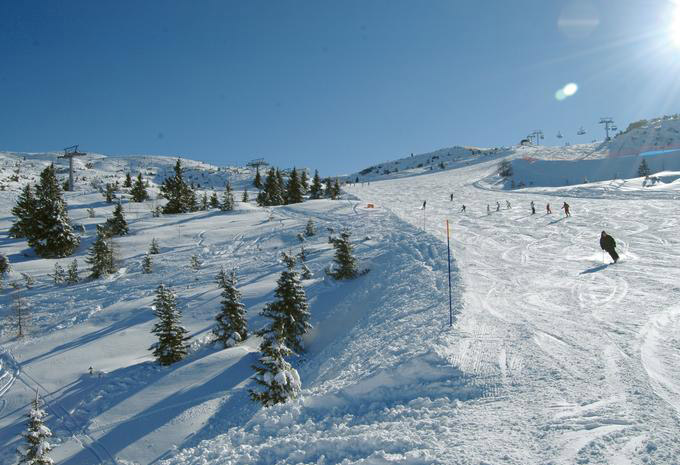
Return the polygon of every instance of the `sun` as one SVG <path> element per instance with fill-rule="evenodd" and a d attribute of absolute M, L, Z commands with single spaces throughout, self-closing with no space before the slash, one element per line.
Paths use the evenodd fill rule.
<path fill-rule="evenodd" d="M 680 49 L 680 3 L 676 3 L 673 10 L 670 25 L 669 34 L 671 43 L 676 47 Z"/>

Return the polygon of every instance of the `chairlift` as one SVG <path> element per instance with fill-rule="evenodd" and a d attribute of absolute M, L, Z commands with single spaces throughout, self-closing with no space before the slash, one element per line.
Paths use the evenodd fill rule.
<path fill-rule="evenodd" d="M 586 134 L 586 133 L 585 129 L 581 126 L 577 132 L 577 135 L 582 135 Z"/>
<path fill-rule="evenodd" d="M 562 139 L 563 137 L 560 131 L 559 130 L 556 136 L 558 139 Z"/>
<path fill-rule="evenodd" d="M 615 125 L 610 128 L 612 131 L 617 131 L 618 129 Z"/>

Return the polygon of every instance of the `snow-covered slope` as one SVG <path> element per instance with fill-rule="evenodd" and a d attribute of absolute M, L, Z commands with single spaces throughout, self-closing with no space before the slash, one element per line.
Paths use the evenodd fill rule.
<path fill-rule="evenodd" d="M 117 275 L 68 287 L 52 285 L 50 277 L 55 260 L 34 259 L 24 242 L 0 236 L 0 245 L 14 265 L 9 281 L 22 282 L 21 272 L 30 272 L 38 282 L 30 289 L 2 290 L 0 316 L 5 317 L 15 296 L 29 301 L 35 318 L 30 337 L 17 341 L 5 322 L 0 337 L 0 463 L 13 463 L 26 408 L 37 388 L 47 402 L 48 425 L 56 435 L 53 455 L 60 464 L 120 463 L 209 464 L 574 464 L 674 464 L 680 455 L 680 350 L 679 267 L 678 209 L 675 172 L 665 172 L 655 186 L 624 184 L 529 188 L 511 191 L 494 190 L 494 174 L 500 157 L 592 158 L 597 146 L 574 146 L 567 155 L 559 148 L 524 148 L 484 155 L 452 154 L 445 171 L 428 171 L 402 160 L 398 178 L 348 186 L 343 201 L 322 200 L 265 209 L 242 203 L 231 213 L 212 211 L 152 218 L 153 200 L 143 205 L 124 203 L 132 234 L 116 240 L 121 268 Z M 310 217 L 320 233 L 304 242 L 314 279 L 305 281 L 314 327 L 307 340 L 308 351 L 294 362 L 303 382 L 302 397 L 288 404 L 263 410 L 246 396 L 259 341 L 255 336 L 227 351 L 205 344 L 220 297 L 213 280 L 220 266 L 236 267 L 251 330 L 265 324 L 258 312 L 270 299 L 280 270 L 279 251 L 299 251 L 299 234 Z M 187 360 L 161 369 L 150 358 L 152 315 L 150 307 L 156 285 L 162 281 L 174 290 L 195 343 Z M 333 259 L 327 230 L 350 229 L 360 263 L 372 271 L 356 280 L 339 283 L 326 279 L 323 270 Z M 73 220 L 84 225 L 86 234 L 76 254 L 81 267 L 97 223 L 103 222 L 113 209 L 98 194 L 86 187 L 66 195 Z M 605 264 L 597 240 L 603 228 L 615 236 L 623 260 L 615 266 Z M 449 327 L 448 272 L 444 219 L 451 221 L 453 327 Z M 159 239 L 162 254 L 154 256 L 154 273 L 142 274 L 140 261 L 153 236 Z M 4 191 L 0 227 L 6 231 L 15 192 Z M 568 220 L 558 213 L 564 195 L 574 214 Z M 100 169 L 100 178 L 119 175 L 116 163 Z M 201 258 L 201 269 L 194 272 L 188 267 L 192 254 Z M 150 170 L 173 167 L 174 158 L 145 168 Z M 540 214 L 530 215 L 528 204 L 534 199 Z M 556 213 L 542 214 L 548 201 Z"/>

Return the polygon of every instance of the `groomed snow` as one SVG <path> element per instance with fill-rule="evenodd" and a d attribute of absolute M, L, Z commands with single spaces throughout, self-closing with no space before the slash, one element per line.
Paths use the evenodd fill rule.
<path fill-rule="evenodd" d="M 28 270 L 38 281 L 33 289 L 20 291 L 35 311 L 32 336 L 17 341 L 8 326 L 3 326 L 0 359 L 0 462 L 13 463 L 26 408 L 38 388 L 46 404 L 56 463 L 302 464 L 674 464 L 680 454 L 680 342 L 678 202 L 671 183 L 655 187 L 652 200 L 642 182 L 602 189 L 601 184 L 495 192 L 494 175 L 500 152 L 467 163 L 461 159 L 454 169 L 348 187 L 344 199 L 264 209 L 242 204 L 232 214 L 215 211 L 151 218 L 152 204 L 126 204 L 131 235 L 117 240 L 122 270 L 105 280 L 55 287 L 49 277 L 55 261 L 24 257 L 25 242 L 3 238 L 1 244 L 13 263 L 15 280 Z M 219 303 L 219 290 L 213 281 L 220 266 L 235 267 L 252 330 L 265 324 L 257 313 L 270 299 L 281 265 L 278 251 L 300 249 L 297 237 L 310 217 L 316 222 L 318 235 L 304 242 L 314 279 L 305 281 L 314 328 L 307 340 L 309 351 L 293 363 L 302 378 L 302 397 L 290 403 L 263 410 L 247 399 L 248 380 L 257 356 L 257 337 L 226 351 L 204 343 Z M 150 359 L 153 290 L 161 280 L 177 293 L 185 324 L 197 340 L 188 359 L 166 369 L 155 365 Z M 349 228 L 361 265 L 372 271 L 354 281 L 340 283 L 323 278 L 333 256 L 327 229 Z M 67 195 L 72 218 L 88 231 L 77 253 L 81 271 L 96 223 L 104 221 L 113 208 L 88 190 Z M 623 260 L 614 266 L 605 264 L 597 241 L 603 228 L 615 236 Z M 451 222 L 454 327 L 450 329 L 444 219 Z M 153 236 L 162 246 L 151 275 L 141 274 L 141 260 Z M 559 209 L 564 198 L 571 204 L 573 217 L 565 219 Z M 1 227 L 9 227 L 11 202 L 5 201 Z M 190 271 L 189 259 L 197 253 L 203 265 L 198 272 Z M 1 298 L 3 317 L 11 300 L 6 289 Z M 535 200 L 539 213 L 530 215 L 529 201 Z M 545 215 L 545 203 L 550 201 L 554 214 Z M 89 207 L 95 208 L 96 218 L 88 218 Z"/>

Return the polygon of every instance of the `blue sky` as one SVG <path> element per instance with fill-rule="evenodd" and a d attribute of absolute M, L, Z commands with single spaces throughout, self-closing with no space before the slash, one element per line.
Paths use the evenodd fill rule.
<path fill-rule="evenodd" d="M 155 0 L 103 2 L 84 1 L 0 1 L 0 150 L 29 151 L 57 150 L 78 142 L 83 150 L 108 154 L 174 154 L 219 164 L 240 163 L 260 156 L 281 167 L 308 166 L 329 175 L 350 172 L 381 161 L 453 145 L 497 146 L 514 144 L 534 129 L 543 129 L 548 144 L 587 142 L 604 135 L 597 123 L 601 116 L 612 116 L 623 129 L 632 120 L 680 112 L 680 48 L 670 45 L 671 12 L 678 7 L 670 0 L 559 0 L 438 0 L 187 1 Z M 579 85 L 576 94 L 560 102 L 554 93 L 570 81 Z M 562 141 L 555 138 L 558 129 L 566 136 Z M 589 134 L 575 135 L 581 125 Z"/>

